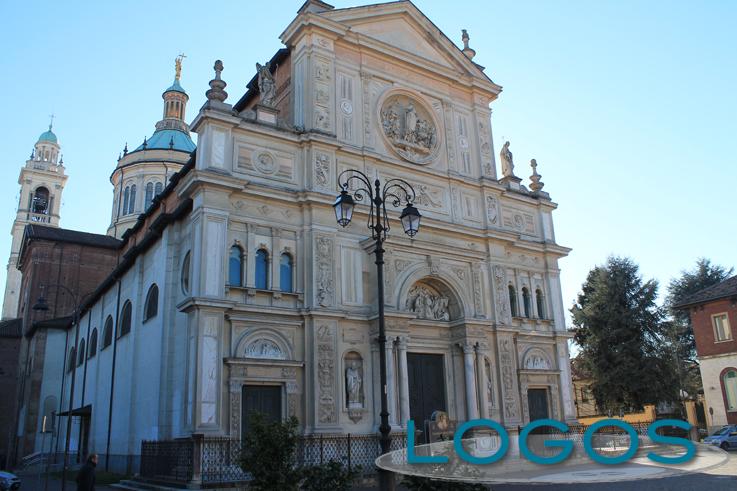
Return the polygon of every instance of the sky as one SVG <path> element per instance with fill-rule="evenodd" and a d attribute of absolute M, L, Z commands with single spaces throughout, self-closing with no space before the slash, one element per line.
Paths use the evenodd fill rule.
<path fill-rule="evenodd" d="M 508 139 L 515 159 L 515 172 L 529 184 L 529 159 L 536 158 L 545 189 L 559 206 L 554 215 L 557 242 L 573 250 L 560 264 L 564 307 L 570 308 L 589 270 L 613 255 L 629 256 L 640 265 L 642 276 L 659 280 L 663 291 L 668 282 L 702 256 L 725 266 L 737 266 L 735 204 L 737 120 L 737 2 L 727 1 L 495 1 L 442 1 L 416 0 L 415 4 L 460 47 L 461 28 L 468 30 L 477 61 L 504 91 L 492 105 L 492 128 L 497 152 Z M 161 92 L 173 82 L 175 55 L 185 53 L 181 83 L 190 96 L 186 121 L 190 121 L 204 102 L 215 58 L 223 60 L 231 104 L 243 94 L 258 62 L 264 63 L 282 46 L 278 37 L 301 5 L 300 0 L 143 2 L 0 0 L 0 91 L 3 95 L 0 127 L 0 262 L 9 257 L 12 225 L 18 203 L 18 175 L 39 135 L 46 130 L 52 113 L 69 178 L 62 197 L 61 227 L 105 234 L 113 205 L 110 175 L 126 142 L 133 149 L 151 134 L 163 111 Z M 335 7 L 356 6 L 361 2 L 334 0 Z M 5 268 L 1 267 L 0 284 L 4 292 Z"/>

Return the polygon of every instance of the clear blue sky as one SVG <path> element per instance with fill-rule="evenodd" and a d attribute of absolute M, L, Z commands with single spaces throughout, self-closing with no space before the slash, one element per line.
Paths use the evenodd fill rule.
<path fill-rule="evenodd" d="M 630 256 L 640 264 L 642 273 L 666 283 L 702 255 L 728 267 L 737 264 L 735 203 L 737 120 L 737 2 L 635 1 L 417 1 L 416 5 L 458 45 L 462 28 L 468 29 L 477 60 L 504 90 L 493 106 L 492 124 L 497 151 L 503 138 L 510 139 L 518 175 L 528 177 L 528 159 L 536 157 L 546 190 L 560 206 L 554 215 L 558 242 L 574 249 L 561 263 L 564 303 L 568 309 L 589 269 L 613 254 Z M 155 2 L 151 1 L 41 2 L 0 1 L 0 92 L 3 96 L 0 139 L 2 178 L 0 182 L 0 285 L 4 285 L 11 227 L 17 204 L 17 175 L 53 111 L 69 179 L 64 193 L 61 226 L 104 234 L 109 223 L 112 195 L 109 176 L 126 141 L 133 148 L 151 133 L 162 112 L 161 93 L 173 80 L 173 60 L 180 51 L 186 54 L 181 82 L 191 97 L 187 117 L 189 122 L 203 103 L 214 59 L 223 59 L 231 103 L 242 95 L 258 61 L 265 62 L 281 45 L 277 37 L 296 14 L 300 1 Z M 359 2 L 334 0 L 336 7 L 354 6 Z"/>

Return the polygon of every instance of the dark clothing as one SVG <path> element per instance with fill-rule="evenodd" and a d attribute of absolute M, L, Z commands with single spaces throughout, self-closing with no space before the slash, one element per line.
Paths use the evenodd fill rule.
<path fill-rule="evenodd" d="M 77 491 L 95 491 L 95 483 L 96 479 L 95 474 L 95 464 L 91 462 L 87 462 L 79 471 L 76 478 L 77 486 Z"/>

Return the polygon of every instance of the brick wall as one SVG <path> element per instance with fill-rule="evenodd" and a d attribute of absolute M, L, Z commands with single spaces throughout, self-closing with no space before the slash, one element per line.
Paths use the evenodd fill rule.
<path fill-rule="evenodd" d="M 692 308 L 690 312 L 694 331 L 698 355 L 700 356 L 708 356 L 731 353 L 737 353 L 737 303 L 729 299 L 724 299 L 711 302 Z M 727 313 L 732 334 L 732 340 L 720 342 L 715 342 L 715 334 L 712 319 L 713 314 Z"/>
<path fill-rule="evenodd" d="M 20 337 L 0 337 L 0 468 L 4 467 L 10 441 L 7 437 L 14 433 L 14 398 L 17 388 L 19 354 L 21 341 Z"/>
<path fill-rule="evenodd" d="M 38 421 L 43 402 L 39 398 L 43 373 L 43 363 L 46 346 L 46 332 L 38 330 L 28 337 L 34 322 L 72 315 L 75 305 L 75 298 L 61 288 L 50 287 L 42 288 L 46 285 L 64 285 L 82 299 L 94 290 L 117 264 L 118 250 L 66 242 L 57 242 L 37 239 L 27 243 L 20 266 L 23 276 L 20 294 L 19 314 L 23 319 L 23 337 L 20 348 L 18 397 L 13 413 L 16 429 L 20 408 L 25 407 L 23 435 L 16 439 L 11 438 L 11 461 L 16 462 L 24 456 L 34 452 L 35 436 L 39 432 Z M 45 312 L 33 311 L 33 306 L 43 293 L 50 310 Z"/>

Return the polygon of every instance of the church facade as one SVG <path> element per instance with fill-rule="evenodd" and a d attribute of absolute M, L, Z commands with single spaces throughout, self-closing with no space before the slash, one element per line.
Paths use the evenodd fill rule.
<path fill-rule="evenodd" d="M 377 282 L 365 202 L 358 202 L 351 225 L 338 227 L 332 205 L 339 190 L 337 179 L 342 170 L 355 169 L 384 181 L 400 177 L 412 184 L 423 223 L 414 239 L 402 235 L 398 209 L 390 207 L 391 231 L 385 246 L 386 349 L 390 422 L 400 432 L 412 418 L 418 427 L 436 410 L 445 410 L 455 421 L 489 417 L 511 428 L 544 417 L 573 422 L 575 415 L 558 261 L 570 251 L 555 242 L 552 213 L 557 206 L 543 189 L 534 159 L 529 190 L 517 174 L 509 142 L 500 149 L 499 176 L 493 142 L 490 106 L 502 91 L 476 62 L 465 31 L 461 50 L 409 1 L 335 10 L 321 1 L 307 1 L 280 37 L 285 46 L 250 80 L 247 93 L 230 105 L 219 60 L 205 103 L 190 125 L 198 137 L 197 149 L 124 233 L 119 265 L 84 306 L 76 335 L 68 335 L 65 349 L 71 359 L 80 359 L 76 348 L 87 342 L 85 362 L 68 368 L 64 389 L 67 407 L 73 379 L 88 389 L 74 392 L 72 447 L 89 449 L 105 456 L 127 458 L 140 454 L 141 440 L 176 438 L 196 433 L 239 438 L 247 431 L 247 415 L 255 410 L 277 417 L 297 416 L 303 433 L 376 433 L 379 422 L 379 358 L 377 338 Z M 123 179 L 114 178 L 118 210 Z"/>

